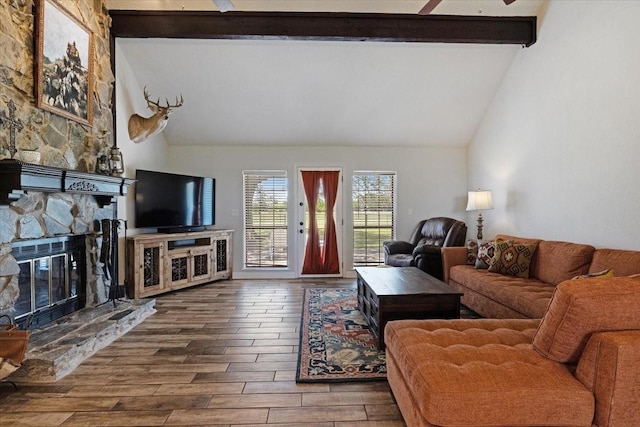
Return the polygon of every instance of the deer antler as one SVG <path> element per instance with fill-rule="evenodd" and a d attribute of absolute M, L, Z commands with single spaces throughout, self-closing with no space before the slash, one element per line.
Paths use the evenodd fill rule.
<path fill-rule="evenodd" d="M 150 109 L 152 105 L 156 107 L 156 108 L 160 108 L 159 102 L 159 98 L 158 97 L 158 101 L 154 102 L 153 101 L 149 99 L 150 95 L 147 90 L 145 85 L 143 90 L 144 96 L 144 97 Z"/>
<path fill-rule="evenodd" d="M 165 109 L 164 110 L 170 109 L 177 108 L 183 105 L 183 97 L 181 93 L 179 101 L 176 96 L 176 104 L 174 105 L 169 104 L 168 98 L 166 98 L 166 106 L 159 106 L 159 98 L 155 102 L 150 99 L 150 95 L 147 90 L 145 85 L 143 92 L 145 99 L 149 107 L 153 110 Z"/>
<path fill-rule="evenodd" d="M 180 101 L 176 96 L 176 104 L 174 105 L 170 105 L 168 99 L 167 97 L 166 99 L 167 108 L 177 108 L 183 105 L 183 98 L 181 93 L 180 97 Z"/>

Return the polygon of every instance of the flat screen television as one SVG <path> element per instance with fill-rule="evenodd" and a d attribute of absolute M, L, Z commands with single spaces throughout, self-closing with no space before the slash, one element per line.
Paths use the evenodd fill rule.
<path fill-rule="evenodd" d="M 137 169 L 136 173 L 135 194 L 135 228 L 157 228 L 159 232 L 175 232 L 198 231 L 215 224 L 215 179 L 211 178 Z"/>

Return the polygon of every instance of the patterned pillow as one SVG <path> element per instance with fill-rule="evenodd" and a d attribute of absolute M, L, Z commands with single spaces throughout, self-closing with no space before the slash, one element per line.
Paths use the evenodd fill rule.
<path fill-rule="evenodd" d="M 478 254 L 478 245 L 476 241 L 472 239 L 470 239 L 466 241 L 467 256 L 466 261 L 467 266 L 468 265 L 475 265 Z"/>
<path fill-rule="evenodd" d="M 477 257 L 474 268 L 479 269 L 488 269 L 492 259 L 494 255 L 495 247 L 495 241 L 490 241 L 481 244 L 478 248 L 478 252 Z"/>
<path fill-rule="evenodd" d="M 572 280 L 588 278 L 593 278 L 597 277 L 604 278 L 610 278 L 614 277 L 614 273 L 613 269 L 609 269 L 598 272 L 591 273 L 587 274 L 579 275 L 573 277 Z"/>
<path fill-rule="evenodd" d="M 488 271 L 522 278 L 528 278 L 529 276 L 531 261 L 538 245 L 533 245 L 517 244 L 510 241 L 496 241 L 494 255 L 489 266 Z"/>

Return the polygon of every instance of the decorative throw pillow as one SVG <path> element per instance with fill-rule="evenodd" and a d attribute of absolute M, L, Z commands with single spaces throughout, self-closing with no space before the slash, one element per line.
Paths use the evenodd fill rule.
<path fill-rule="evenodd" d="M 467 266 L 468 265 L 475 265 L 478 254 L 478 245 L 476 241 L 472 239 L 470 239 L 466 241 L 467 256 L 466 261 Z"/>
<path fill-rule="evenodd" d="M 522 278 L 528 278 L 529 276 L 531 261 L 538 245 L 533 245 L 517 244 L 510 241 L 496 241 L 494 255 L 489 266 L 488 271 Z"/>
<path fill-rule="evenodd" d="M 474 267 L 477 269 L 488 269 L 492 258 L 493 258 L 495 249 L 495 241 L 490 241 L 481 244 L 478 248 L 477 258 Z"/>
<path fill-rule="evenodd" d="M 581 275 L 573 276 L 572 280 L 587 278 L 593 278 L 597 277 L 602 278 L 610 278 L 614 277 L 614 273 L 613 269 L 609 269 L 598 272 Z"/>

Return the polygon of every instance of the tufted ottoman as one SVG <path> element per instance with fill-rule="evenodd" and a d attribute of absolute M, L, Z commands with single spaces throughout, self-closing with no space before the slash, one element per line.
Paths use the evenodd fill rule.
<path fill-rule="evenodd" d="M 532 347 L 531 343 L 540 320 L 526 319 L 508 320 L 485 319 L 447 321 L 398 321 L 389 323 L 386 330 L 388 379 L 408 426 L 538 426 L 545 425 L 590 426 L 593 415 L 594 399 L 592 393 L 581 384 L 565 366 L 541 356 Z"/>
<path fill-rule="evenodd" d="M 385 332 L 388 381 L 408 426 L 574 426 L 623 427 L 640 426 L 640 277 L 611 278 L 589 278 L 564 281 L 558 285 L 542 319 L 408 320 L 388 322 Z"/>

